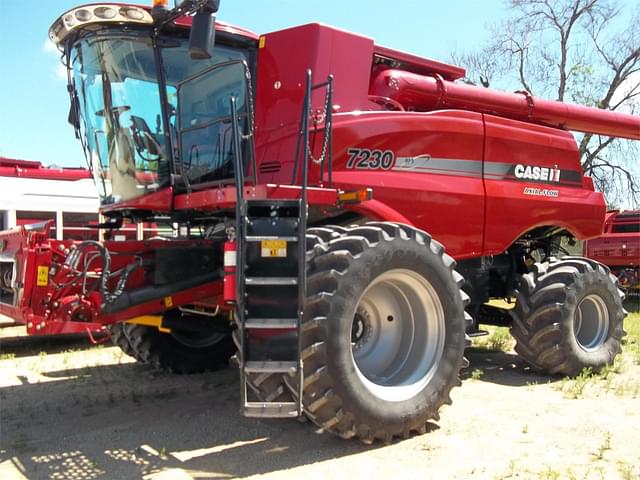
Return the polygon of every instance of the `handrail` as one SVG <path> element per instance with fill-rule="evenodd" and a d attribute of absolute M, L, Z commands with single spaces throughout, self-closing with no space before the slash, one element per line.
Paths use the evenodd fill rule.
<path fill-rule="evenodd" d="M 237 101 L 236 97 L 232 97 L 230 100 L 232 124 L 232 142 L 233 150 L 234 172 L 236 187 L 237 208 L 240 208 L 243 201 L 244 189 L 244 169 L 241 151 L 240 136 L 239 132 L 237 106 Z M 239 218 L 240 214 L 235 217 Z"/>
<path fill-rule="evenodd" d="M 245 252 L 244 241 L 246 237 L 245 232 L 245 221 L 246 209 L 244 199 L 244 183 L 245 179 L 244 174 L 243 160 L 240 148 L 240 138 L 238 122 L 237 103 L 237 99 L 233 96 L 230 100 L 230 106 L 232 122 L 232 140 L 235 182 L 236 188 L 235 227 L 236 255 L 235 290 L 236 299 L 240 300 L 243 299 L 243 276 L 245 273 L 243 268 Z M 234 314 L 240 326 L 244 325 L 244 313 L 243 308 L 237 308 Z M 236 305 L 242 305 L 243 301 L 238 301 Z M 244 331 L 240 333 L 244 336 Z M 242 380 L 244 383 L 244 376 Z"/>
<path fill-rule="evenodd" d="M 302 159 L 302 179 L 304 194 L 308 185 L 308 162 L 310 156 L 314 162 L 320 164 L 320 177 L 322 182 L 324 179 L 325 163 L 328 174 L 328 187 L 332 188 L 333 160 L 332 124 L 333 102 L 333 76 L 329 75 L 326 81 L 318 84 L 313 85 L 312 80 L 312 74 L 311 69 L 307 70 L 306 79 L 305 92 L 301 114 L 300 125 L 296 147 L 295 157 L 292 179 L 292 184 L 295 185 L 298 179 L 298 166 L 300 159 L 300 149 L 304 148 Z M 313 158 L 309 142 L 309 121 L 311 114 L 311 95 L 314 90 L 322 88 L 326 88 L 325 102 L 323 114 L 324 126 L 324 134 L 320 157 L 317 159 Z"/>

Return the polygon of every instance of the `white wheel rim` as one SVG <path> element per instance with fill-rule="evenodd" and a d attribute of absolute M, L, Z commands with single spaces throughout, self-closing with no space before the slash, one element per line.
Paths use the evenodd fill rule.
<path fill-rule="evenodd" d="M 426 386 L 435 374 L 444 349 L 445 337 L 445 324 L 443 307 L 439 297 L 430 282 L 416 272 L 405 269 L 395 269 L 386 272 L 374 279 L 360 297 L 352 326 L 352 356 L 356 372 L 367 389 L 380 399 L 388 401 L 402 401 L 412 398 Z"/>
<path fill-rule="evenodd" d="M 597 350 L 603 345 L 607 338 L 609 327 L 609 313 L 603 298 L 595 294 L 591 294 L 584 297 L 577 306 L 574 317 L 574 334 L 578 343 L 583 350 L 590 352 Z"/>

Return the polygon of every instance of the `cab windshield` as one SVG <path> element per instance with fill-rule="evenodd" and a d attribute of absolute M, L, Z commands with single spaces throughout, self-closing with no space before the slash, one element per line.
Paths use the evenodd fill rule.
<path fill-rule="evenodd" d="M 158 38 L 163 66 L 159 70 L 150 36 L 139 35 L 104 34 L 83 38 L 75 43 L 70 52 L 73 85 L 80 117 L 81 133 L 88 162 L 98 188 L 102 204 L 112 204 L 142 196 L 170 184 L 172 173 L 180 174 L 186 185 L 233 179 L 233 165 L 229 99 L 236 96 L 239 113 L 245 127 L 248 123 L 247 103 L 248 69 L 244 52 L 218 45 L 211 59 L 191 60 L 186 39 Z M 165 87 L 158 80 L 158 74 L 163 74 Z"/>

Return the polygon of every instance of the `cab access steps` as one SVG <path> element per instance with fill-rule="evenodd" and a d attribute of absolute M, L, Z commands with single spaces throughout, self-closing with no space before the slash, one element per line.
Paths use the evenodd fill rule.
<path fill-rule="evenodd" d="M 303 366 L 301 358 L 301 327 L 304 303 L 306 296 L 306 248 L 308 163 L 310 155 L 309 140 L 312 92 L 317 89 L 326 89 L 325 104 L 323 115 L 325 131 L 321 157 L 313 161 L 319 165 L 322 179 L 326 168 L 328 185 L 332 185 L 332 76 L 322 83 L 313 86 L 311 70 L 307 70 L 306 88 L 301 117 L 299 136 L 295 157 L 293 185 L 297 180 L 300 171 L 301 183 L 300 198 L 285 200 L 261 200 L 244 198 L 245 175 L 242 154 L 241 138 L 250 140 L 251 160 L 254 186 L 257 182 L 255 155 L 252 142 L 253 130 L 251 119 L 248 133 L 241 137 L 235 97 L 231 99 L 232 134 L 236 191 L 236 304 L 235 317 L 238 330 L 238 356 L 241 379 L 242 414 L 249 417 L 295 417 L 303 414 Z M 273 375 L 290 375 L 293 381 L 287 381 L 287 389 L 293 389 L 293 396 L 280 396 L 278 391 L 265 398 L 258 385 L 258 381 Z M 279 401 L 278 397 L 296 400 Z"/>
<path fill-rule="evenodd" d="M 250 417 L 295 417 L 302 414 L 301 396 L 303 377 L 300 356 L 300 328 L 306 276 L 304 220 L 305 210 L 301 200 L 288 200 L 270 201 L 248 200 L 244 202 L 245 213 L 242 217 L 242 230 L 237 240 L 238 257 L 237 262 L 239 293 L 244 305 L 237 313 L 240 331 L 241 367 L 241 394 L 243 415 Z M 267 398 L 256 401 L 262 394 L 250 390 L 256 387 L 247 378 L 284 374 L 290 375 L 297 391 L 296 401 L 280 402 Z"/>

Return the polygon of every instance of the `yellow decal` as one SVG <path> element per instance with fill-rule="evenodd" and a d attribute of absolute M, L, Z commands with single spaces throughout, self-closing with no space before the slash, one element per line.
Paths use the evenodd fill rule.
<path fill-rule="evenodd" d="M 287 257 L 287 242 L 284 240 L 261 240 L 261 257 Z"/>
<path fill-rule="evenodd" d="M 43 286 L 47 286 L 48 284 L 48 278 L 49 270 L 47 266 L 38 266 L 37 271 L 37 278 L 36 285 L 40 287 Z"/>
<path fill-rule="evenodd" d="M 173 305 L 172 297 L 170 296 L 168 296 L 164 298 L 164 304 L 166 308 L 171 308 Z"/>
<path fill-rule="evenodd" d="M 261 49 L 265 47 L 266 39 L 266 37 L 262 36 L 259 39 L 259 48 Z"/>

